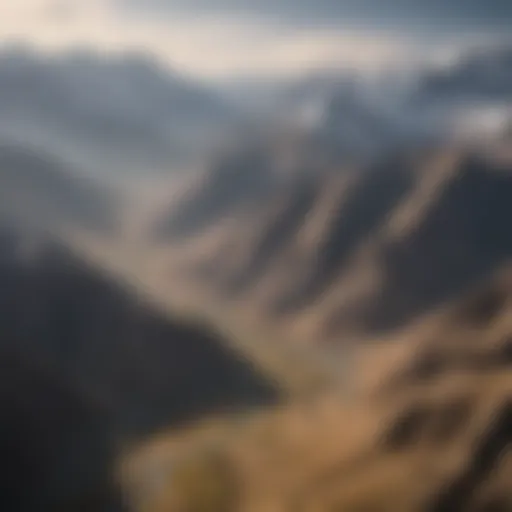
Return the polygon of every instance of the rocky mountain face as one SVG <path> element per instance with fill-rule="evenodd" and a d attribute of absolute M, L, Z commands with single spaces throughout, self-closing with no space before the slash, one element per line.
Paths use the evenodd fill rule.
<path fill-rule="evenodd" d="M 210 414 L 218 414 L 273 403 L 279 399 L 279 391 L 258 369 L 229 347 L 228 343 L 210 327 L 194 321 L 171 317 L 138 293 L 68 249 L 61 240 L 52 240 L 47 233 L 3 223 L 0 232 L 0 316 L 2 320 L 0 339 L 1 366 L 0 407 L 2 417 L 0 449 L 6 475 L 0 489 L 0 505 L 10 510 L 54 512 L 68 510 L 117 512 L 122 509 L 122 498 L 116 489 L 115 472 L 120 452 L 133 442 L 156 431 Z"/>
<path fill-rule="evenodd" d="M 0 503 L 3 509 L 27 512 L 39 510 L 49 512 L 70 510 L 116 512 L 123 510 L 123 499 L 114 476 L 117 453 L 114 440 L 108 427 L 108 416 L 105 410 L 51 368 L 39 361 L 17 344 L 18 338 L 9 340 L 14 334 L 2 330 L 0 351 L 1 355 L 0 400 L 1 413 L 0 440 L 0 451 L 4 466 L 0 488 Z"/>
<path fill-rule="evenodd" d="M 268 411 L 246 426 L 229 427 L 205 440 L 202 434 L 192 431 L 188 437 L 157 439 L 140 448 L 129 462 L 129 468 L 139 471 L 134 488 L 141 491 L 140 510 L 164 511 L 173 506 L 192 507 L 201 500 L 196 496 L 211 496 L 209 511 L 297 510 L 306 511 L 371 510 L 380 511 L 407 510 L 430 512 L 453 511 L 461 512 L 508 511 L 512 503 L 509 486 L 511 410 L 510 396 L 511 322 L 510 266 L 439 312 L 410 326 L 402 335 L 361 349 L 357 377 L 358 385 L 348 400 L 333 391 L 310 401 Z M 163 467 L 172 460 L 182 461 L 170 471 L 162 471 L 161 476 L 166 483 L 156 492 L 146 493 L 151 467 Z M 221 490 L 214 495 L 207 490 L 213 487 Z"/>
<path fill-rule="evenodd" d="M 333 92 L 320 123 L 311 131 L 284 132 L 244 139 L 234 152 L 220 158 L 153 219 L 140 220 L 140 232 L 120 229 L 115 198 L 96 182 L 85 178 L 63 147 L 77 141 L 83 154 L 115 150 L 125 158 L 136 153 L 145 164 L 174 157 L 166 139 L 172 127 L 213 126 L 224 114 L 203 93 L 172 82 L 143 59 L 102 64 L 89 55 L 39 63 L 24 55 L 0 58 L 1 109 L 7 121 L 0 136 L 12 141 L 0 147 L 0 450 L 7 474 L 0 488 L 0 508 L 25 512 L 122 511 L 124 504 L 113 478 L 120 457 L 127 462 L 129 507 L 140 512 L 295 512 L 374 511 L 475 512 L 511 510 L 509 483 L 512 412 L 509 367 L 511 360 L 511 266 L 512 162 L 507 139 L 477 149 L 465 144 L 402 144 L 409 126 L 349 94 Z M 459 103 L 460 97 L 503 96 L 509 58 L 505 51 L 494 59 L 473 57 L 421 83 L 411 109 Z M 345 377 L 304 395 L 284 395 L 276 375 L 296 366 L 298 379 L 307 380 L 288 347 L 306 343 L 308 368 L 317 367 L 313 353 Z M 183 294 L 194 312 L 211 312 L 212 325 L 178 316 L 165 300 Z M 65 228 L 91 235 L 105 261 L 79 249 Z M 362 153 L 382 141 L 387 149 L 377 158 L 348 158 L 344 143 Z M 112 135 L 104 149 L 96 138 L 100 124 Z M 29 125 L 13 124 L 10 115 L 23 110 Z M 29 145 L 11 143 L 28 125 Z M 118 266 L 124 268 L 126 281 L 106 270 Z M 220 333 L 220 327 L 240 337 L 233 343 Z M 266 344 L 257 362 L 251 347 Z M 105 106 L 97 90 L 110 92 Z M 273 344 L 284 348 L 278 353 L 266 350 Z M 40 138 L 43 124 L 50 138 Z M 148 445 L 138 443 L 157 433 Z"/>
<path fill-rule="evenodd" d="M 126 432 L 146 431 L 190 418 L 199 412 L 273 400 L 276 391 L 249 363 L 244 361 L 224 343 L 220 336 L 206 326 L 170 319 L 136 292 L 75 255 L 60 244 L 4 228 L 2 232 L 1 291 L 0 305 L 6 342 L 34 359 L 43 361 L 69 380 L 70 384 L 97 396 L 111 411 L 120 429 Z"/>
<path fill-rule="evenodd" d="M 225 197 L 216 200 L 223 210 L 209 211 L 200 228 L 190 229 L 179 244 L 193 243 L 218 227 L 221 218 L 230 218 L 229 224 L 218 238 L 217 252 L 230 248 L 223 258 L 215 259 L 215 236 L 211 241 L 211 251 L 202 257 L 204 261 L 187 262 L 188 268 L 210 268 L 214 286 L 234 302 L 251 297 L 257 289 L 266 289 L 265 308 L 274 316 L 300 316 L 309 311 L 318 310 L 317 337 L 329 333 L 339 337 L 350 331 L 378 335 L 398 328 L 458 297 L 509 261 L 512 247 L 506 226 L 512 193 L 512 168 L 509 159 L 463 148 L 448 150 L 401 153 L 366 167 L 325 172 L 300 171 L 282 175 L 269 165 L 251 174 L 253 180 L 264 181 L 269 191 L 246 200 L 247 194 L 255 194 L 257 189 L 251 182 L 241 183 L 246 167 L 244 161 L 236 162 L 240 171 L 233 180 L 226 175 L 223 187 L 215 188 L 205 181 L 175 207 L 164 222 L 183 226 L 221 190 Z M 243 188 L 230 197 L 230 185 Z M 163 236 L 161 243 L 173 243 L 172 238 Z M 241 201 L 236 207 L 230 202 L 235 197 Z M 270 185 L 269 175 L 274 177 L 274 184 Z"/>
<path fill-rule="evenodd" d="M 179 274 L 184 282 L 196 281 L 235 316 L 244 307 L 260 310 L 259 320 L 289 334 L 282 340 L 307 341 L 327 353 L 335 347 L 331 363 L 341 365 L 347 348 L 357 347 L 349 389 L 336 387 L 309 398 L 282 404 L 279 387 L 210 328 L 173 317 L 158 301 L 111 276 L 104 268 L 40 231 L 5 222 L 1 232 L 0 290 L 1 346 L 10 370 L 3 372 L 2 400 L 8 419 L 4 439 L 16 439 L 8 459 L 18 466 L 4 500 L 15 504 L 25 496 L 16 485 L 29 467 L 30 498 L 39 500 L 58 483 L 61 503 L 83 503 L 83 510 L 117 511 L 117 489 L 109 481 L 118 439 L 140 439 L 158 430 L 220 414 L 220 427 L 205 428 L 215 438 L 207 442 L 193 428 L 155 439 L 128 457 L 130 505 L 137 510 L 163 511 L 204 502 L 214 511 L 325 510 L 507 511 L 511 504 L 507 478 L 510 419 L 510 240 L 506 220 L 510 217 L 511 165 L 507 153 L 462 149 L 401 153 L 366 167 L 318 170 L 288 167 L 278 158 L 258 159 L 248 152 L 195 182 L 158 221 L 145 241 L 164 263 L 158 278 L 169 291 Z M 68 453 L 67 434 L 75 449 L 73 460 L 88 461 L 82 473 L 64 455 L 54 460 L 45 451 Z M 233 421 L 227 413 L 265 405 L 265 409 L 244 422 Z M 48 416 L 48 423 L 34 420 L 42 407 L 71 411 Z M 44 461 L 44 472 L 32 464 L 22 465 L 27 449 Z M 209 252 L 186 251 L 208 237 Z M 93 426 L 82 437 L 76 424 Z M 61 505 L 49 501 L 49 511 Z M 249 155 L 255 165 L 244 166 Z M 36 509 L 27 501 L 26 512 Z"/>

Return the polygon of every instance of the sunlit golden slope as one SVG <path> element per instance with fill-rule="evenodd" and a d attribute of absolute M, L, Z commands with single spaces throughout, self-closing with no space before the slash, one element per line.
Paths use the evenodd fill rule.
<path fill-rule="evenodd" d="M 349 401 L 334 392 L 307 403 L 298 403 L 257 416 L 244 422 L 226 421 L 156 439 L 129 458 L 124 468 L 138 510 L 157 512 L 171 510 L 215 512 L 244 511 L 315 511 L 319 512 L 348 511 L 509 511 L 512 506 L 512 494 L 508 480 L 512 462 L 508 454 L 512 439 L 512 379 L 510 375 L 512 325 L 510 319 L 512 290 L 510 277 L 507 273 L 476 289 L 469 297 L 420 323 L 405 336 L 375 350 L 362 365 L 374 380 L 361 378 L 362 385 Z"/>

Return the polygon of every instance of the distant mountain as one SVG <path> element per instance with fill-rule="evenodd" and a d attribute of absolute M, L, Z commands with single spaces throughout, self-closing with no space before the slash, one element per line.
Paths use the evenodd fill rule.
<path fill-rule="evenodd" d="M 512 101 L 512 46 L 506 45 L 495 46 L 465 50 L 453 63 L 444 66 L 427 70 L 420 76 L 414 98 L 418 101 L 435 102 L 493 102 Z"/>
<path fill-rule="evenodd" d="M 163 170 L 188 160 L 213 144 L 236 121 L 237 113 L 219 95 L 205 87 L 165 69 L 144 55 L 109 57 L 87 52 L 77 52 L 52 57 L 25 50 L 3 50 L 0 57 L 0 139 L 14 140 L 27 145 L 31 144 L 55 152 L 89 170 L 118 170 L 126 172 L 130 170 Z"/>
<path fill-rule="evenodd" d="M 325 104 L 321 120 L 311 132 L 311 136 L 316 143 L 332 154 L 333 162 L 367 162 L 385 157 L 394 152 L 404 149 L 426 147 L 449 137 L 448 133 L 439 126 L 434 127 L 428 119 L 419 112 L 406 111 L 403 105 L 389 102 L 385 96 L 376 99 L 357 90 L 342 90 L 332 95 Z"/>
<path fill-rule="evenodd" d="M 311 75 L 290 83 L 262 85 L 263 90 L 242 84 L 221 88 L 197 83 L 159 65 L 146 55 L 104 56 L 84 51 L 50 57 L 23 49 L 4 50 L 0 55 L 0 139 L 46 149 L 85 169 L 96 172 L 165 170 L 197 165 L 208 153 L 232 140 L 251 139 L 254 135 L 248 125 L 257 124 L 262 132 L 275 125 L 302 135 L 302 142 L 317 148 L 317 153 L 333 154 L 333 159 L 370 159 L 400 148 L 447 140 L 462 132 L 460 127 L 469 109 L 510 105 L 509 87 L 510 47 L 504 46 L 481 50 L 472 50 L 444 69 L 426 67 L 419 71 L 399 70 L 375 77 L 357 76 L 348 72 L 325 72 Z"/>
<path fill-rule="evenodd" d="M 44 150 L 16 144 L 0 143 L 0 213 L 4 216 L 8 216 L 14 221 L 49 229 L 66 226 L 89 228 L 102 230 L 114 228 L 117 197 L 109 187 L 83 174 L 65 161 Z"/>
<path fill-rule="evenodd" d="M 503 44 L 481 48 L 469 48 L 447 66 L 436 66 L 426 63 L 418 64 L 413 68 L 399 67 L 372 75 L 347 71 L 317 72 L 282 86 L 280 91 L 275 93 L 267 116 L 284 119 L 296 129 L 302 130 L 304 140 L 335 161 L 364 162 L 385 156 L 392 152 L 413 147 L 419 148 L 433 144 L 446 144 L 454 140 L 470 140 L 475 143 L 500 135 L 510 128 L 512 118 L 511 73 L 511 46 Z"/>

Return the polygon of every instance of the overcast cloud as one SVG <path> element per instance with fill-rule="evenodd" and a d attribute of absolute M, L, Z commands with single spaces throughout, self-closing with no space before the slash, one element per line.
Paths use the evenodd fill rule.
<path fill-rule="evenodd" d="M 216 80 L 239 76 L 277 77 L 298 74 L 319 68 L 338 67 L 373 69 L 387 65 L 391 61 L 411 60 L 426 52 L 446 54 L 469 41 L 483 40 L 505 33 L 512 25 L 512 0 L 463 0 L 453 1 L 431 0 L 423 2 L 416 0 L 72 0 L 21 0 L 14 2 L 0 2 L 0 45 L 22 41 L 50 51 L 62 51 L 78 45 L 105 52 L 142 50 L 156 58 L 186 73 Z"/>
<path fill-rule="evenodd" d="M 196 13 L 221 15 L 225 14 L 259 18 L 263 20 L 278 22 L 284 25 L 321 26 L 327 25 L 345 27 L 354 24 L 364 27 L 380 27 L 404 30 L 422 28 L 426 31 L 435 32 L 439 30 L 481 30 L 510 29 L 512 25 L 512 2 L 508 0 L 114 0 L 118 5 L 151 13 L 175 15 L 179 13 Z"/>

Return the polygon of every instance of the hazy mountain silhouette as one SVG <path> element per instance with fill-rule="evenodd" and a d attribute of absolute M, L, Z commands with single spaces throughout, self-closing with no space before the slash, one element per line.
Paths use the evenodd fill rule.
<path fill-rule="evenodd" d="M 194 485 L 222 501 L 224 491 L 232 501 L 218 510 L 369 511 L 508 511 L 512 505 L 509 484 L 512 417 L 510 370 L 512 360 L 510 263 L 512 239 L 507 221 L 512 217 L 512 161 L 497 153 L 458 148 L 397 151 L 407 134 L 404 126 L 341 93 L 333 95 L 319 130 L 268 143 L 255 141 L 220 159 L 153 225 L 148 252 L 162 250 L 161 289 L 171 295 L 173 272 L 166 273 L 166 248 L 174 251 L 169 266 L 179 263 L 179 248 L 207 239 L 209 251 L 186 253 L 187 280 L 200 268 L 213 270 L 194 275 L 234 317 L 242 300 L 264 310 L 260 322 L 311 324 L 311 329 L 295 329 L 313 342 L 377 341 L 374 353 L 362 342 L 352 405 L 340 400 L 339 393 L 264 411 L 262 423 L 241 424 L 215 444 L 235 470 L 228 485 L 238 485 L 235 493 L 215 484 L 226 476 L 224 460 L 205 455 L 206 469 L 199 463 L 199 482 L 186 480 L 190 500 L 202 500 Z M 132 440 L 211 415 L 280 403 L 281 389 L 207 324 L 175 317 L 145 296 L 41 229 L 65 223 L 96 228 L 112 225 L 112 196 L 81 176 L 70 160 L 123 164 L 137 154 L 135 165 L 157 166 L 178 157 L 169 139 L 175 128 L 194 145 L 211 127 L 226 122 L 226 110 L 212 96 L 160 71 L 141 58 L 105 62 L 89 54 L 46 60 L 16 53 L 0 57 L 0 131 L 9 140 L 27 136 L 27 145 L 0 145 L 0 257 L 0 450 L 6 471 L 0 489 L 0 508 L 24 512 L 47 511 L 118 512 L 122 507 L 111 476 L 118 441 Z M 425 78 L 423 95 L 454 102 L 463 97 L 506 97 L 508 53 L 461 61 L 444 76 Z M 153 464 L 170 449 L 165 441 L 148 455 L 151 485 L 170 470 L 174 477 L 187 452 L 187 436 L 181 432 L 179 460 L 171 453 L 168 464 Z M 344 165 L 351 148 L 363 152 L 380 141 L 388 150 L 369 162 Z M 200 459 L 202 446 L 191 443 L 191 453 Z M 332 361 L 342 373 L 341 360 L 333 355 Z"/>
<path fill-rule="evenodd" d="M 241 215 L 256 206 L 275 190 L 278 180 L 271 156 L 259 147 L 246 149 L 242 149 L 219 159 L 210 169 L 198 179 L 174 208 L 174 213 L 154 227 L 154 235 L 156 239 L 164 240 L 177 239 L 190 236 L 199 233 L 216 222 L 230 216 L 235 212 Z"/>
<path fill-rule="evenodd" d="M 97 172 L 167 170 L 172 166 L 185 161 L 204 150 L 237 118 L 232 108 L 213 91 L 166 70 L 144 55 L 129 55 L 125 57 L 105 57 L 86 50 L 54 57 L 43 56 L 26 49 L 11 49 L 0 53 L 0 137 L 41 147 L 61 155 L 88 170 Z"/>
<path fill-rule="evenodd" d="M 370 159 L 379 159 L 394 151 L 431 144 L 446 144 L 455 139 L 471 137 L 475 142 L 492 132 L 503 130 L 512 117 L 512 98 L 510 94 L 512 51 L 510 44 L 496 44 L 485 46 L 468 48 L 443 67 L 420 62 L 415 68 L 397 66 L 371 76 L 353 71 L 317 72 L 298 80 L 276 96 L 275 104 L 268 115 L 280 116 L 301 127 L 305 134 L 303 143 L 308 141 L 308 152 L 313 148 L 333 165 L 347 160 L 366 162 Z"/>
<path fill-rule="evenodd" d="M 24 223 L 36 224 L 40 227 L 49 228 L 66 225 L 72 225 L 95 229 L 105 229 L 114 227 L 115 219 L 116 196 L 108 187 L 90 179 L 61 159 L 43 150 L 16 144 L 1 143 L 0 148 L 0 212 Z"/>
<path fill-rule="evenodd" d="M 414 96 L 416 100 L 432 102 L 465 101 L 480 101 L 491 100 L 496 101 L 511 100 L 512 66 L 512 47 L 508 45 L 499 45 L 495 46 L 467 50 L 452 64 L 439 69 L 432 69 L 423 73 L 418 83 Z"/>

